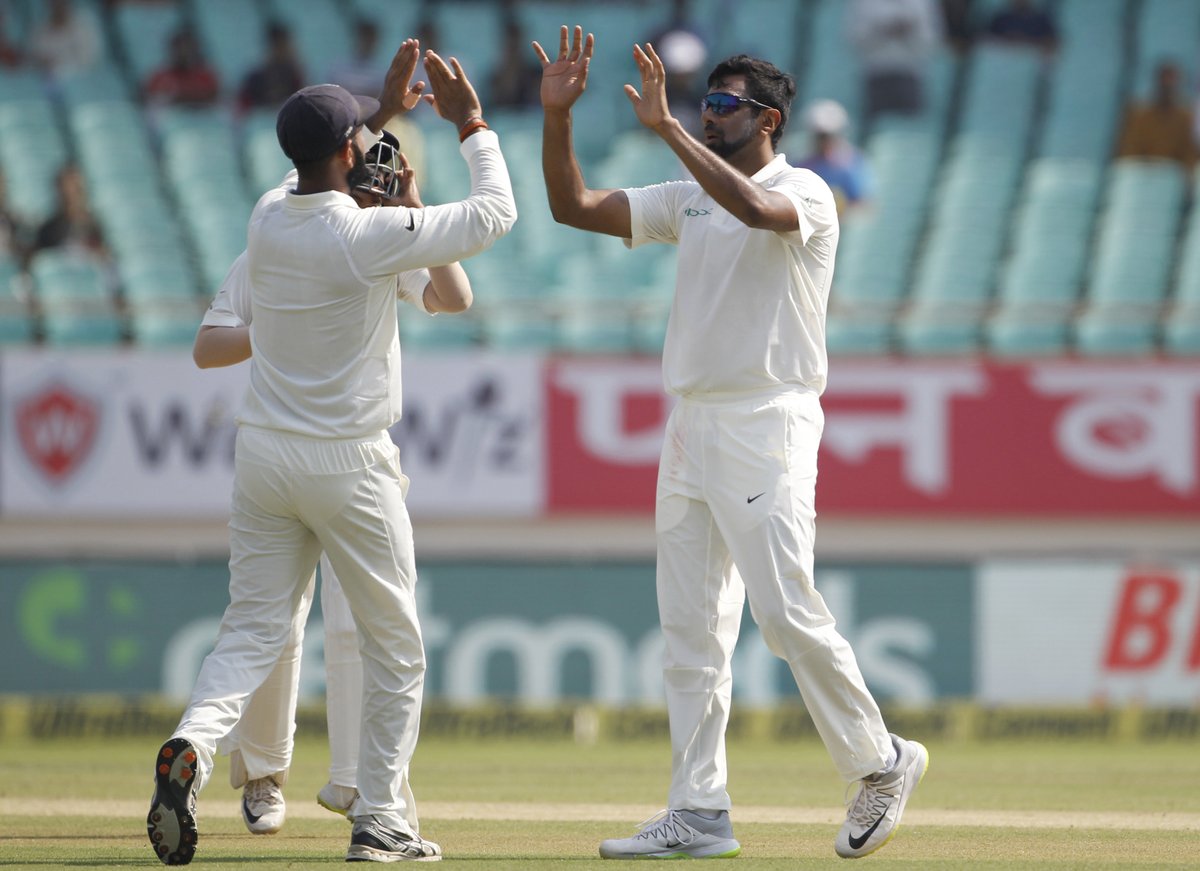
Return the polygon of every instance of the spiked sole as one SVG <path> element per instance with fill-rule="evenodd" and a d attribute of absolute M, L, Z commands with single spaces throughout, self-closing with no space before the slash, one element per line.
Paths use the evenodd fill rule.
<path fill-rule="evenodd" d="M 147 818 L 147 832 L 157 857 L 166 865 L 187 865 L 194 856 L 198 840 L 195 818 L 192 812 L 192 792 L 195 783 L 197 755 L 191 744 L 183 738 L 173 738 L 165 743 L 159 752 L 155 767 L 155 791 Z"/>

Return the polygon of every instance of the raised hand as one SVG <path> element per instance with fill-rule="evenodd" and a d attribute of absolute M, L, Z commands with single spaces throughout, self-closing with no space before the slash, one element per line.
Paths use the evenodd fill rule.
<path fill-rule="evenodd" d="M 635 113 L 640 123 L 653 130 L 671 118 L 669 111 L 666 90 L 666 74 L 664 65 L 651 44 L 646 42 L 645 48 L 635 44 L 633 51 L 633 57 L 641 74 L 641 92 L 631 84 L 625 84 L 624 90 L 633 105 Z"/>
<path fill-rule="evenodd" d="M 378 116 L 382 117 L 384 123 L 396 116 L 410 110 L 416 106 L 427 84 L 423 80 L 410 85 L 412 77 L 415 72 L 419 55 L 419 41 L 415 39 L 405 39 L 394 56 L 388 69 L 379 99 L 381 106 Z"/>
<path fill-rule="evenodd" d="M 588 69 L 594 48 L 594 36 L 589 32 L 584 40 L 581 26 L 576 25 L 568 46 L 568 26 L 562 25 L 560 32 L 560 41 L 557 59 L 553 63 L 538 42 L 533 42 L 532 46 L 542 65 L 543 75 L 540 93 L 543 109 L 563 110 L 570 109 L 586 88 Z"/>
<path fill-rule="evenodd" d="M 463 69 L 456 58 L 451 57 L 449 65 L 431 49 L 425 52 L 425 65 L 432 93 L 423 97 L 440 115 L 460 128 L 470 119 L 482 116 L 481 104 Z"/>

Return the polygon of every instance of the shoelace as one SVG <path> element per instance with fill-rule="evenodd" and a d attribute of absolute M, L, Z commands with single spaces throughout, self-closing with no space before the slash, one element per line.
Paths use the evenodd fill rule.
<path fill-rule="evenodd" d="M 697 832 L 681 819 L 676 811 L 671 809 L 664 809 L 639 825 L 640 831 L 635 835 L 635 839 L 651 839 L 660 838 L 670 845 L 687 845 L 696 837 Z"/>
<path fill-rule="evenodd" d="M 848 819 L 854 826 L 867 827 L 871 825 L 883 814 L 888 810 L 895 795 L 882 791 L 866 781 L 860 781 L 859 788 L 848 813 Z M 847 790 L 854 785 L 849 784 Z"/>
<path fill-rule="evenodd" d="M 263 778 L 250 781 L 246 784 L 246 793 L 245 797 L 248 805 L 267 805 L 273 807 L 279 806 L 282 802 L 282 795 L 275 783 L 269 778 Z"/>

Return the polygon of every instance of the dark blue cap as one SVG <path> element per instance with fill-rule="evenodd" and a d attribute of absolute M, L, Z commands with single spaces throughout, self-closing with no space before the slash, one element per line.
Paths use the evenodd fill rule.
<path fill-rule="evenodd" d="M 320 160 L 331 155 L 353 135 L 353 131 L 378 111 L 380 103 L 374 98 L 353 95 L 339 85 L 322 84 L 303 88 L 290 96 L 278 112 L 276 129 L 278 139 L 285 156 L 296 162 L 308 162 Z"/>

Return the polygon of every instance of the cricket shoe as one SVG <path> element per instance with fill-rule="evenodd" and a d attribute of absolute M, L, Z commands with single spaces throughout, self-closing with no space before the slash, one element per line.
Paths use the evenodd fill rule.
<path fill-rule="evenodd" d="M 889 772 L 868 777 L 860 781 L 858 791 L 849 807 L 846 820 L 835 839 L 835 852 L 843 858 L 858 858 L 871 854 L 889 841 L 896 834 L 907 802 L 926 772 L 929 758 L 926 748 L 920 743 L 903 739 L 893 733 L 890 737 L 897 752 L 897 761 Z"/>
<path fill-rule="evenodd" d="M 415 835 L 379 824 L 368 818 L 360 822 L 355 822 L 346 858 L 347 862 L 373 861 L 378 862 L 419 861 L 429 862 L 442 860 L 442 851 L 439 845 Z"/>
<path fill-rule="evenodd" d="M 196 804 L 194 789 L 197 773 L 197 754 L 191 743 L 182 738 L 172 738 L 160 747 L 155 766 L 155 789 L 147 819 L 147 832 L 157 857 L 166 865 L 186 865 L 192 860 L 197 846 L 198 838 L 195 818 Z"/>
<path fill-rule="evenodd" d="M 667 809 L 641 824 L 640 831 L 631 838 L 604 840 L 598 849 L 603 859 L 731 858 L 737 856 L 741 849 L 739 842 L 733 838 L 732 825 L 727 811 L 721 811 L 715 819 L 708 819 L 692 811 Z"/>
<path fill-rule="evenodd" d="M 273 775 L 248 781 L 244 785 L 241 807 L 242 815 L 247 829 L 253 834 L 274 834 L 281 829 L 285 820 L 286 806 L 282 790 Z"/>
<path fill-rule="evenodd" d="M 354 803 L 358 798 L 359 794 L 356 788 L 337 785 L 329 782 L 320 789 L 317 795 L 317 803 L 322 807 L 334 813 L 350 819 L 349 812 Z"/>

